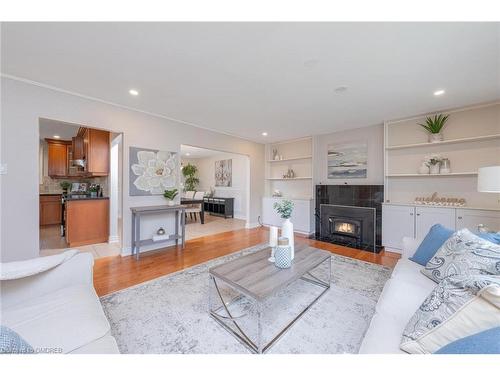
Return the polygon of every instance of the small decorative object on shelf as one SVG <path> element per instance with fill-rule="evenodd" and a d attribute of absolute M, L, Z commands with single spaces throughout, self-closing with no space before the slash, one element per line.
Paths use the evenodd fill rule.
<path fill-rule="evenodd" d="M 167 200 L 167 204 L 171 206 L 174 205 L 174 200 L 177 195 L 178 195 L 178 191 L 177 189 L 174 189 L 170 190 L 165 190 L 163 195 Z"/>
<path fill-rule="evenodd" d="M 425 163 L 427 162 L 422 162 L 421 166 L 419 167 L 418 172 L 420 174 L 429 174 L 429 166 Z"/>
<path fill-rule="evenodd" d="M 99 185 L 95 184 L 91 184 L 89 188 L 90 195 L 93 199 L 94 198 L 98 196 L 99 189 Z"/>
<path fill-rule="evenodd" d="M 440 173 L 443 174 L 447 174 L 451 173 L 450 161 L 448 158 L 444 158 L 441 160 L 440 169 Z"/>
<path fill-rule="evenodd" d="M 215 196 L 215 189 L 214 187 L 210 187 L 210 191 L 207 193 L 207 197 L 211 198 Z"/>
<path fill-rule="evenodd" d="M 272 155 L 273 155 L 272 159 L 275 160 L 279 160 L 278 150 L 275 147 L 272 151 Z"/>
<path fill-rule="evenodd" d="M 165 235 L 166 232 L 165 232 L 164 228 L 160 227 L 157 231 L 157 233 L 156 231 L 157 235 Z"/>
<path fill-rule="evenodd" d="M 284 269 L 286 268 L 290 268 L 292 263 L 292 249 L 289 243 L 289 239 L 285 237 L 279 237 L 277 246 L 275 250 L 275 262 L 276 267 Z"/>
<path fill-rule="evenodd" d="M 278 227 L 274 226 L 270 226 L 269 241 L 269 245 L 271 248 L 271 256 L 268 260 L 271 262 L 275 262 L 275 249 L 278 243 Z"/>
<path fill-rule="evenodd" d="M 275 189 L 272 195 L 274 197 L 282 197 L 282 192 L 280 190 L 276 189 L 276 191 Z"/>
<path fill-rule="evenodd" d="M 71 183 L 67 181 L 62 181 L 61 183 L 60 181 L 60 186 L 64 193 L 67 193 L 69 188 L 71 187 Z"/>
<path fill-rule="evenodd" d="M 426 117 L 426 124 L 417 124 L 424 128 L 429 134 L 429 143 L 435 143 L 443 141 L 443 137 L 442 130 L 449 117 L 449 115 L 438 114 L 433 117 Z"/>
<path fill-rule="evenodd" d="M 453 198 L 439 197 L 436 191 L 429 197 L 415 197 L 414 204 L 422 205 L 443 206 L 461 207 L 465 206 L 466 202 L 465 198 Z"/>
<path fill-rule="evenodd" d="M 293 169 L 289 168 L 287 171 L 287 173 L 283 175 L 283 178 L 295 178 L 295 171 L 294 173 Z"/>
<path fill-rule="evenodd" d="M 438 174 L 440 173 L 440 169 L 441 163 L 443 159 L 441 155 L 437 154 L 433 154 L 425 157 L 424 162 L 428 165 L 430 172 L 430 174 Z"/>
<path fill-rule="evenodd" d="M 293 260 L 294 256 L 294 237 L 293 224 L 290 220 L 293 211 L 294 205 L 292 201 L 285 199 L 280 202 L 275 202 L 273 207 L 280 216 L 284 221 L 282 224 L 282 229 L 281 233 L 282 237 L 287 237 L 292 250 L 292 254 L 291 256 Z"/>

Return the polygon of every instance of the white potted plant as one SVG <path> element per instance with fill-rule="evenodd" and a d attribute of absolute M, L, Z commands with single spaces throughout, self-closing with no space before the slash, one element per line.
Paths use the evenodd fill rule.
<path fill-rule="evenodd" d="M 441 155 L 437 154 L 433 154 L 433 155 L 426 156 L 425 161 L 425 162 L 429 168 L 430 172 L 430 174 L 438 174 L 440 173 L 440 169 L 441 163 L 443 159 Z"/>
<path fill-rule="evenodd" d="M 165 190 L 163 196 L 167 199 L 167 203 L 169 206 L 173 206 L 175 204 L 174 201 L 177 195 L 178 195 L 178 191 L 177 189 L 173 189 L 171 190 Z"/>
<path fill-rule="evenodd" d="M 288 238 L 291 249 L 292 259 L 294 259 L 294 237 L 293 224 L 290 220 L 293 211 L 294 205 L 292 201 L 285 199 L 280 202 L 275 202 L 273 207 L 280 216 L 284 221 L 282 224 L 281 236 Z"/>
<path fill-rule="evenodd" d="M 444 126 L 448 119 L 449 115 L 438 114 L 433 117 L 426 117 L 426 124 L 418 124 L 426 130 L 429 134 L 429 143 L 435 143 L 443 141 L 443 137 L 442 130 Z"/>

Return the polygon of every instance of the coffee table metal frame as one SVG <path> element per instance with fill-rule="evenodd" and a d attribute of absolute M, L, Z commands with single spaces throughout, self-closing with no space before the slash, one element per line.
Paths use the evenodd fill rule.
<path fill-rule="evenodd" d="M 211 317 L 244 345 L 254 353 L 262 354 L 269 350 L 312 306 L 330 289 L 331 279 L 331 257 L 328 257 L 317 265 L 308 271 L 299 279 L 318 286 L 323 289 L 320 294 L 313 299 L 305 308 L 267 343 L 262 342 L 262 324 L 261 320 L 263 312 L 263 305 L 266 299 L 258 299 L 251 296 L 242 289 L 228 283 L 214 275 L 209 270 L 209 312 Z M 258 328 L 257 329 L 257 338 L 255 341 L 250 338 L 238 322 L 239 319 L 244 317 L 244 315 L 239 317 L 233 315 L 230 311 L 230 306 L 239 301 L 243 296 L 253 302 L 257 309 Z M 219 287 L 221 283 L 228 286 L 240 294 L 226 303 Z M 311 274 L 311 272 L 325 263 L 328 262 L 328 278 L 326 282 Z M 223 305 L 215 309 L 212 309 L 212 288 L 214 288 L 219 301 Z M 283 288 L 287 287 L 298 280 L 296 280 L 286 285 Z M 220 314 L 221 311 L 225 312 L 226 316 Z"/>

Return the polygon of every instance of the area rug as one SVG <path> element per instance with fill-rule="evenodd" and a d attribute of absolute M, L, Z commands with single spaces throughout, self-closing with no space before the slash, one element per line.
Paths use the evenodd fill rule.
<path fill-rule="evenodd" d="M 118 344 L 121 353 L 157 353 L 174 354 L 178 353 L 213 354 L 250 353 L 245 347 L 208 315 L 208 269 L 214 266 L 252 252 L 260 250 L 268 245 L 262 244 L 126 289 L 102 297 L 101 302 L 106 315 L 111 325 L 111 332 Z M 357 353 L 375 310 L 375 306 L 384 285 L 392 273 L 390 268 L 332 254 L 332 281 L 330 290 L 286 332 L 267 353 L 303 353 L 312 354 Z M 271 314 L 274 320 L 285 321 L 290 314 L 288 304 L 277 302 L 276 310 Z M 280 295 L 286 302 L 287 294 L 295 295 L 295 291 L 286 290 Z M 303 294 L 309 292 L 302 286 L 298 286 Z"/>

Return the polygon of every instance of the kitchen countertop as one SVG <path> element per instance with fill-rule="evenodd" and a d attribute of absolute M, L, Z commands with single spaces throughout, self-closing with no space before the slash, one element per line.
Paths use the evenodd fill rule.
<path fill-rule="evenodd" d="M 53 196 L 62 195 L 62 193 L 55 193 L 57 192 L 52 193 L 48 192 L 43 192 L 45 193 L 39 193 L 39 195 L 44 196 Z"/>
<path fill-rule="evenodd" d="M 89 197 L 68 197 L 64 199 L 67 201 L 73 201 L 90 200 L 107 200 L 110 198 L 108 197 L 93 197 L 87 196 Z"/>

